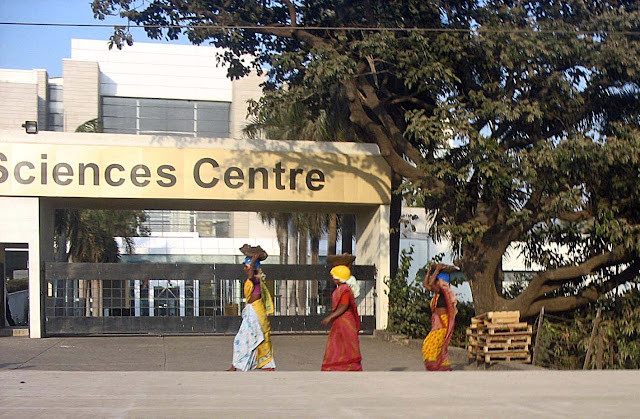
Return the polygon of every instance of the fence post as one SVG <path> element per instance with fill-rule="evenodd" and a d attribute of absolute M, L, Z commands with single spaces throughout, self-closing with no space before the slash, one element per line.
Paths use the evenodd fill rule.
<path fill-rule="evenodd" d="M 596 369 L 601 370 L 603 366 L 604 344 L 604 333 L 601 325 L 599 328 L 598 326 L 598 346 L 596 358 Z"/>
<path fill-rule="evenodd" d="M 600 322 L 601 310 L 601 306 L 597 311 L 596 318 L 594 319 L 594 323 L 589 342 L 587 352 L 583 366 L 583 370 L 587 370 L 589 365 L 596 333 Z"/>
<path fill-rule="evenodd" d="M 541 309 L 539 316 L 538 321 L 536 332 L 536 337 L 534 347 L 533 357 L 532 361 L 532 365 L 536 365 L 537 360 L 538 358 L 540 334 L 542 324 L 544 315 L 544 305 Z"/>

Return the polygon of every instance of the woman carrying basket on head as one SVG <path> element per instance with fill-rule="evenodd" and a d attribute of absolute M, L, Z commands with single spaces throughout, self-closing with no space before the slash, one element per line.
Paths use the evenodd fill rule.
<path fill-rule="evenodd" d="M 321 370 L 326 371 L 362 371 L 360 347 L 358 334 L 360 329 L 360 321 L 355 300 L 360 291 L 356 280 L 351 274 L 349 267 L 342 265 L 337 265 L 331 269 L 330 273 L 336 288 L 332 294 L 332 313 L 321 321 L 325 325 L 331 324 L 331 329 L 328 338 Z"/>
<path fill-rule="evenodd" d="M 448 355 L 448 346 L 452 338 L 455 322 L 457 299 L 450 287 L 450 277 L 449 273 L 459 269 L 456 267 L 439 263 L 430 267 L 424 279 L 424 287 L 435 294 L 431 301 L 431 331 L 423 342 L 422 351 L 425 368 L 430 371 L 450 371 L 451 367 Z"/>
<path fill-rule="evenodd" d="M 244 283 L 244 295 L 246 299 L 246 305 L 242 312 L 242 322 L 239 330 L 234 340 L 232 366 L 229 371 L 248 371 L 254 369 L 275 370 L 275 364 L 270 335 L 271 328 L 267 315 L 274 313 L 273 301 L 265 282 L 266 277 L 262 271 L 260 264 L 260 259 L 265 260 L 267 255 L 260 247 L 250 248 L 246 245 L 241 249 L 247 256 L 244 261 L 244 270 L 247 277 Z"/>

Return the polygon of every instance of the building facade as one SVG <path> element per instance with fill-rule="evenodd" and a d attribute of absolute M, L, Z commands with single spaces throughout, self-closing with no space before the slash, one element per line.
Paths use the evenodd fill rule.
<path fill-rule="evenodd" d="M 139 43 L 121 50 L 108 48 L 106 41 L 74 39 L 71 46 L 71 58 L 63 59 L 63 77 L 49 78 L 46 70 L 0 70 L 0 129 L 17 129 L 26 121 L 38 121 L 38 130 L 73 132 L 82 126 L 90 131 L 97 129 L 104 133 L 174 136 L 177 145 L 186 144 L 193 138 L 243 138 L 242 129 L 246 125 L 248 100 L 260 98 L 262 78 L 253 74 L 233 82 L 226 77 L 226 68 L 216 64 L 216 54 L 221 51 L 214 47 Z M 236 212 L 202 211 L 149 210 L 146 226 L 150 236 L 136 239 L 136 255 L 123 255 L 123 261 L 172 262 L 207 262 L 236 260 L 238 242 L 259 243 L 277 259 L 279 253 L 274 229 L 262 223 L 254 212 L 248 209 Z"/>
<path fill-rule="evenodd" d="M 112 159 L 104 173 L 93 175 L 113 186 L 128 179 L 112 180 L 126 161 L 143 161 L 156 153 L 172 158 L 184 154 L 192 158 L 191 149 L 229 151 L 228 161 L 233 163 L 234 153 L 243 156 L 271 151 L 274 156 L 285 156 L 288 151 L 328 154 L 335 165 L 343 155 L 376 156 L 375 152 L 364 147 L 348 146 L 282 145 L 264 146 L 262 141 L 242 140 L 242 129 L 247 122 L 247 102 L 260 96 L 262 79 L 254 74 L 232 82 L 226 76 L 226 68 L 216 66 L 217 48 L 137 43 L 122 50 L 109 50 L 105 41 L 73 40 L 71 58 L 63 60 L 63 77 L 50 78 L 45 70 L 0 70 L 0 127 L 3 155 L 10 161 L 23 153 L 40 153 L 16 164 L 11 180 L 2 180 L 2 211 L 7 224 L 0 232 L 2 246 L 12 252 L 21 251 L 28 253 L 24 268 L 29 274 L 29 302 L 30 336 L 46 336 L 45 313 L 85 311 L 84 303 L 70 300 L 86 300 L 86 316 L 112 317 L 123 309 L 99 304 L 94 307 L 95 299 L 89 297 L 92 288 L 81 280 L 71 287 L 57 288 L 60 280 L 40 277 L 42 264 L 53 260 L 50 247 L 45 243 L 52 226 L 51 210 L 68 205 L 95 208 L 113 198 L 109 205 L 128 210 L 127 202 L 148 212 L 148 236 L 135 238 L 135 254 L 122 256 L 122 262 L 143 263 L 236 263 L 242 260 L 238 248 L 244 244 L 261 245 L 270 254 L 269 263 L 280 263 L 275 228 L 261 222 L 256 212 L 275 209 L 263 201 L 289 202 L 287 210 L 339 210 L 341 206 L 307 207 L 303 202 L 314 197 L 277 199 L 277 194 L 264 191 L 260 198 L 243 200 L 239 194 L 202 196 L 181 192 L 148 198 L 127 192 L 99 193 L 65 189 L 64 170 L 80 170 L 87 179 L 68 179 L 69 183 L 90 181 L 87 167 Z M 352 185 L 334 190 L 328 202 L 357 199 L 357 207 L 341 207 L 358 217 L 360 244 L 355 247 L 359 263 L 374 265 L 383 272 L 388 271 L 388 252 L 382 238 L 388 233 L 386 198 L 377 196 L 380 189 Z M 135 315 L 182 315 L 190 312 L 197 313 L 198 292 L 205 289 L 193 283 L 155 280 L 143 298 L 142 280 L 120 287 L 104 281 L 97 289 L 100 301 L 125 291 L 120 298 Z M 292 186 L 300 169 L 285 172 L 274 159 L 273 168 L 247 167 L 248 176 L 265 176 L 259 182 L 267 183 L 267 172 L 289 177 Z M 91 162 L 80 161 L 71 165 L 64 160 L 76 158 L 95 141 L 100 142 L 91 153 Z M 378 300 L 375 316 L 376 328 L 386 325 L 386 305 Z M 25 183 L 30 184 L 36 177 L 49 186 L 38 192 L 18 191 Z M 40 135 L 25 135 L 22 127 L 26 121 L 37 121 Z M 78 130 L 105 133 L 100 134 L 44 135 L 48 131 L 70 133 Z M 238 161 L 229 179 L 224 178 L 225 184 L 235 183 L 242 164 Z M 368 312 L 373 315 L 374 288 L 366 292 Z M 178 175 L 158 173 L 165 180 L 183 176 L 181 163 L 175 163 Z M 47 311 L 49 301 L 63 300 L 61 310 Z M 316 173 L 306 178 L 307 186 L 316 184 L 321 177 Z M 196 303 L 193 307 L 182 301 L 189 292 Z M 318 291 L 304 285 L 303 293 L 316 296 Z M 314 306 L 303 302 L 306 312 L 315 310 Z M 40 174 L 27 176 L 33 165 Z M 322 241 L 320 252 L 326 255 L 326 241 Z M 347 198 L 343 190 L 359 191 Z M 52 177 L 44 181 L 50 168 Z"/>

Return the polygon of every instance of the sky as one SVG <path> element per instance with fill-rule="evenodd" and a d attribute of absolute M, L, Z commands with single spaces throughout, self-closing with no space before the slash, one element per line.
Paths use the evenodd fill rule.
<path fill-rule="evenodd" d="M 106 45 L 113 28 L 105 27 L 80 27 L 24 26 L 0 24 L 0 68 L 29 70 L 34 69 L 46 69 L 50 77 L 62 77 L 62 59 L 71 57 L 71 39 L 87 39 L 104 40 Z M 121 19 L 115 18 L 104 22 L 94 19 L 89 0 L 0 0 L 0 22 L 76 24 L 122 24 Z M 148 39 L 143 29 L 132 29 L 134 41 L 145 42 L 160 42 Z M 188 44 L 186 39 L 171 43 Z"/>

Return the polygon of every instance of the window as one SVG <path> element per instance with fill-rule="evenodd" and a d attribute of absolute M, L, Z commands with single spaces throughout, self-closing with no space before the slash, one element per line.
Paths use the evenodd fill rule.
<path fill-rule="evenodd" d="M 134 134 L 157 134 L 206 137 L 230 137 L 230 102 L 215 102 L 167 99 L 131 98 L 102 96 L 102 116 L 104 132 Z"/>
<path fill-rule="evenodd" d="M 230 237 L 231 223 L 231 214 L 226 212 L 184 211 L 147 210 L 147 219 L 144 226 L 153 234 L 162 236 L 166 233 L 198 233 L 198 237 L 213 237 L 226 238 Z"/>
<path fill-rule="evenodd" d="M 64 121 L 63 114 L 64 110 L 63 105 L 63 85 L 53 84 L 48 84 L 48 96 L 49 94 L 48 111 L 47 130 L 52 131 L 64 131 Z"/>

